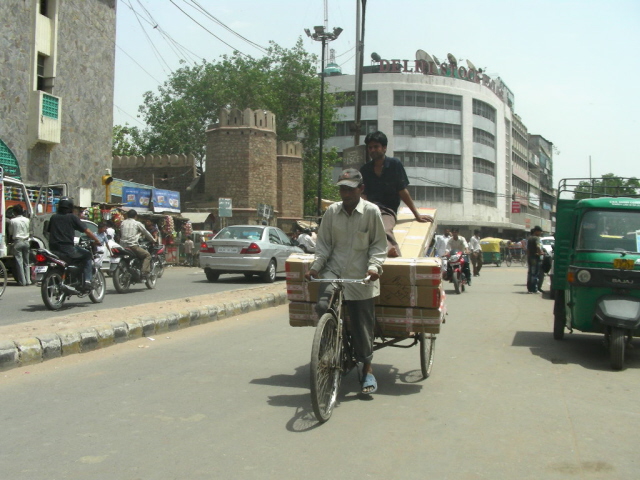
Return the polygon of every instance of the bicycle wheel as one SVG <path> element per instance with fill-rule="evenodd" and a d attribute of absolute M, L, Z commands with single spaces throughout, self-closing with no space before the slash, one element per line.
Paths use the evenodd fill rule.
<path fill-rule="evenodd" d="M 3 262 L 1 260 L 0 263 L 0 297 L 2 296 L 6 288 L 8 275 L 7 272 L 6 268 Z"/>
<path fill-rule="evenodd" d="M 431 334 L 420 333 L 419 335 L 421 368 L 424 380 L 430 376 L 433 364 L 435 347 L 435 335 Z"/>
<path fill-rule="evenodd" d="M 506 267 L 510 267 L 512 263 L 512 257 L 510 255 L 506 255 L 508 256 L 505 256 L 505 264 L 508 266 Z"/>
<path fill-rule="evenodd" d="M 338 337 L 338 321 L 332 313 L 325 313 L 318 322 L 313 342 L 311 360 L 311 399 L 314 413 L 319 422 L 323 423 L 329 420 L 336 402 L 338 390 L 340 384 L 342 372 L 340 361 L 341 357 L 341 347 Z"/>
<path fill-rule="evenodd" d="M 528 260 L 526 255 L 522 255 L 520 259 L 521 265 L 523 266 L 527 266 L 528 264 Z"/>

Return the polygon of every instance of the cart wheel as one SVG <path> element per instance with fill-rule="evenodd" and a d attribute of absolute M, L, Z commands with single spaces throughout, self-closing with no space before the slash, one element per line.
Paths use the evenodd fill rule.
<path fill-rule="evenodd" d="M 318 421 L 323 423 L 329 420 L 336 402 L 342 373 L 341 356 L 341 350 L 338 337 L 338 321 L 332 313 L 326 313 L 319 320 L 316 328 L 312 348 L 310 371 L 311 375 L 311 397 L 314 413 Z"/>
<path fill-rule="evenodd" d="M 458 277 L 455 272 L 452 272 L 452 281 L 454 285 L 454 289 L 456 294 L 460 294 L 460 285 L 459 283 L 460 281 Z"/>
<path fill-rule="evenodd" d="M 506 263 L 507 267 L 510 267 L 512 263 L 512 261 L 511 256 L 506 256 L 505 259 L 505 265 Z"/>
<path fill-rule="evenodd" d="M 622 370 L 624 366 L 625 345 L 626 337 L 624 329 L 618 328 L 612 328 L 609 344 L 611 367 L 615 370 Z"/>
<path fill-rule="evenodd" d="M 426 379 L 430 376 L 433 364 L 434 355 L 435 351 L 435 343 L 436 337 L 432 334 L 419 333 L 420 351 L 420 357 L 422 374 L 424 379 Z"/>

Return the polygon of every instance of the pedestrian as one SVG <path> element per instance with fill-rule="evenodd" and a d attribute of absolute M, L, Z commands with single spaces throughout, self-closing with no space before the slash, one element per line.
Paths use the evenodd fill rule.
<path fill-rule="evenodd" d="M 30 220 L 24 216 L 24 210 L 21 204 L 16 204 L 13 208 L 14 217 L 9 220 L 9 228 L 13 241 L 13 249 L 15 262 L 14 277 L 18 284 L 22 286 L 27 286 L 32 284 L 30 272 L 30 265 L 29 261 L 30 247 L 29 241 L 30 233 Z"/>
<path fill-rule="evenodd" d="M 396 257 L 401 256 L 400 248 L 393 233 L 397 218 L 397 212 L 401 199 L 411 211 L 418 222 L 433 222 L 433 216 L 420 214 L 415 206 L 407 187 L 410 183 L 402 163 L 399 159 L 386 156 L 388 140 L 385 134 L 379 130 L 367 135 L 364 141 L 371 160 L 360 168 L 364 183 L 364 199 L 375 204 L 380 208 L 388 242 L 387 253 L 388 257 Z"/>
<path fill-rule="evenodd" d="M 532 294 L 539 293 L 539 276 L 541 264 L 541 259 L 542 251 L 540 239 L 542 232 L 541 226 L 536 226 L 531 230 L 531 234 L 527 242 L 527 258 L 528 262 L 527 281 L 527 291 Z"/>
<path fill-rule="evenodd" d="M 194 243 L 191 237 L 187 237 L 184 243 L 184 250 L 186 259 L 186 263 L 188 267 L 193 267 L 193 259 Z"/>
<path fill-rule="evenodd" d="M 347 169 L 342 171 L 337 183 L 342 201 L 334 203 L 326 210 L 319 228 L 314 261 L 309 271 L 305 275 L 308 280 L 312 278 L 331 278 L 360 279 L 369 276 L 371 281 L 366 284 L 346 284 L 344 292 L 345 301 L 351 322 L 351 333 L 357 361 L 363 364 L 363 379 L 361 391 L 365 394 L 373 394 L 377 388 L 377 382 L 373 374 L 372 366 L 375 316 L 374 297 L 379 295 L 379 277 L 382 272 L 382 264 L 386 256 L 386 240 L 385 229 L 379 208 L 362 198 L 364 187 L 361 173 L 355 169 Z M 322 283 L 316 310 L 319 316 L 326 312 L 333 287 L 328 283 Z"/>
<path fill-rule="evenodd" d="M 298 245 L 305 253 L 315 253 L 316 246 L 316 242 L 314 242 L 311 236 L 309 230 L 305 230 L 297 229 L 295 238 Z"/>
<path fill-rule="evenodd" d="M 446 253 L 447 243 L 451 235 L 451 232 L 449 228 L 445 228 L 442 235 L 436 235 L 435 239 L 434 250 L 434 255 L 437 257 L 443 257 Z"/>
<path fill-rule="evenodd" d="M 476 277 L 480 275 L 480 271 L 483 265 L 482 252 L 480 242 L 480 230 L 474 230 L 474 234 L 471 238 L 469 242 L 469 248 L 471 255 L 471 260 L 473 268 L 473 276 Z"/>

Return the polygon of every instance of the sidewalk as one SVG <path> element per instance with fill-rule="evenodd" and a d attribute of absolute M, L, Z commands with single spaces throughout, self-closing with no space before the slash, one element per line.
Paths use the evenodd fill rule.
<path fill-rule="evenodd" d="M 233 291 L 128 307 L 89 312 L 90 316 L 85 313 L 62 316 L 52 320 L 40 320 L 20 325 L 19 330 L 15 327 L 0 327 L 0 371 L 21 367 L 68 355 L 88 352 L 131 340 L 177 330 L 263 309 L 282 305 L 287 302 L 285 283 L 279 283 Z"/>

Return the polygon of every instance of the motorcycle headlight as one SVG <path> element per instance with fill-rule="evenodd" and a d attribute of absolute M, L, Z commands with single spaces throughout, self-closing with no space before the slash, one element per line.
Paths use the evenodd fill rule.
<path fill-rule="evenodd" d="M 579 270 L 577 273 L 576 277 L 580 283 L 588 283 L 591 279 L 591 274 L 589 271 L 585 270 Z"/>

